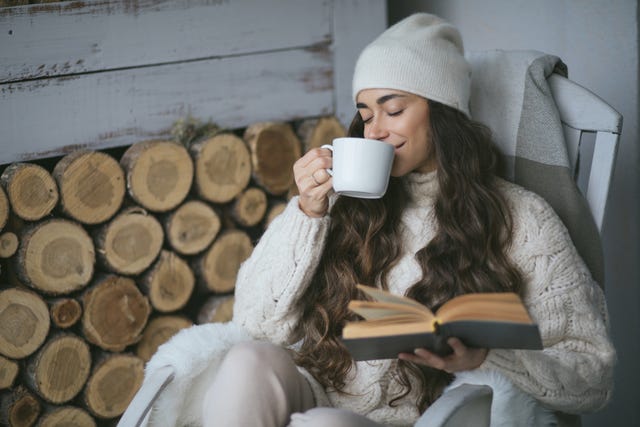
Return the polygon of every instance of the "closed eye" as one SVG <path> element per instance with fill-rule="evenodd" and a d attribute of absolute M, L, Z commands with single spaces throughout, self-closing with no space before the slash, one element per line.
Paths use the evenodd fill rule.
<path fill-rule="evenodd" d="M 397 116 L 401 114 L 404 110 L 398 110 L 400 111 L 392 112 L 388 113 L 388 115 L 394 117 L 392 116 Z"/>

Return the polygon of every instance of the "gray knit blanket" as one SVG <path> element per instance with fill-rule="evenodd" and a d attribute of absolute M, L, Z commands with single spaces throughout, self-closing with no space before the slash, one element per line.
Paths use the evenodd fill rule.
<path fill-rule="evenodd" d="M 567 67 L 558 57 L 531 50 L 521 51 L 490 50 L 467 53 L 467 57 L 472 67 L 472 83 L 470 109 L 472 117 L 488 126 L 492 130 L 494 139 L 504 155 L 506 163 L 506 178 L 540 195 L 550 204 L 566 226 L 578 251 L 590 269 L 594 279 L 603 286 L 604 274 L 603 257 L 600 236 L 587 203 L 573 179 L 566 148 L 561 120 L 546 78 L 555 72 L 567 77 Z"/>

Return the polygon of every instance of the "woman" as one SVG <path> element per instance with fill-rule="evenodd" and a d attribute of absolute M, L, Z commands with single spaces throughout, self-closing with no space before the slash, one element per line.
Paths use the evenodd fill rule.
<path fill-rule="evenodd" d="M 416 14 L 389 28 L 360 54 L 354 75 L 353 93 L 358 111 L 349 130 L 350 135 L 382 140 L 396 147 L 389 190 L 381 200 L 364 200 L 335 196 L 326 169 L 332 166 L 330 150 L 314 149 L 304 155 L 293 167 L 299 194 L 267 230 L 248 261 L 243 264 L 237 281 L 234 321 L 243 325 L 259 342 L 235 346 L 229 352 L 205 398 L 204 425 L 296 426 L 301 425 L 362 426 L 411 426 L 426 407 L 438 397 L 458 372 L 495 374 L 515 385 L 516 391 L 555 411 L 580 412 L 601 408 L 610 398 L 614 352 L 607 333 L 607 315 L 603 296 L 569 239 L 567 231 L 550 207 L 540 197 L 498 178 L 498 157 L 485 127 L 468 119 L 470 69 L 463 55 L 461 37 L 455 28 L 433 15 Z M 359 296 L 355 283 L 363 283 L 413 297 L 433 309 L 454 296 L 471 292 L 513 291 L 519 293 L 541 329 L 545 351 L 491 350 L 465 347 L 458 339 L 448 340 L 455 353 L 441 358 L 421 348 L 392 360 L 354 362 L 339 341 L 343 324 L 355 318 L 347 309 L 347 302 Z"/>

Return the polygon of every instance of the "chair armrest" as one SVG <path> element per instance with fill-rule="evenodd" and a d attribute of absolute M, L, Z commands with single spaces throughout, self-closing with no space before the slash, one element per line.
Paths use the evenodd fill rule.
<path fill-rule="evenodd" d="M 117 427 L 138 427 L 146 425 L 146 419 L 153 404 L 160 394 L 173 379 L 175 375 L 173 366 L 165 366 L 158 369 L 150 376 L 144 379 L 143 383 L 118 422 Z"/>
<path fill-rule="evenodd" d="M 491 407 L 493 395 L 493 391 L 490 386 L 482 385 L 463 384 L 452 389 L 448 390 L 427 409 L 416 423 L 414 427 L 463 427 L 472 425 L 477 427 L 490 426 Z"/>

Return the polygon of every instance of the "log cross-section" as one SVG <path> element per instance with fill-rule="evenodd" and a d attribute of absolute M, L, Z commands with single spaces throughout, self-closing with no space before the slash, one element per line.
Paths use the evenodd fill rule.
<path fill-rule="evenodd" d="M 254 179 L 264 190 L 273 195 L 282 195 L 289 190 L 294 181 L 293 170 L 293 165 L 301 157 L 301 143 L 289 124 L 280 122 L 258 122 L 247 127 L 243 137 L 249 146 L 251 154 L 252 170 Z"/>
<path fill-rule="evenodd" d="M 0 396 L 0 425 L 14 427 L 31 427 L 35 423 L 39 416 L 42 409 L 40 402 L 24 385 L 19 385 L 8 392 Z"/>
<path fill-rule="evenodd" d="M 21 281 L 37 290 L 54 295 L 66 294 L 84 287 L 90 281 L 94 271 L 95 253 L 93 241 L 82 226 L 69 220 L 55 218 L 38 223 L 25 228 L 21 235 L 19 248 L 15 258 L 16 271 Z"/>
<path fill-rule="evenodd" d="M 251 177 L 251 164 L 249 150 L 242 139 L 231 133 L 220 133 L 213 136 L 206 136 L 190 144 L 189 150 L 195 162 L 195 188 L 199 196 L 205 200 L 216 203 L 225 203 L 230 201 L 248 185 Z"/>
<path fill-rule="evenodd" d="M 4 171 L 0 177 L 0 181 L 8 197 L 12 210 L 16 215 L 25 220 L 34 221 L 38 220 L 49 214 L 57 204 L 59 199 L 59 194 L 57 185 L 50 172 L 43 167 L 36 164 L 26 163 L 15 163 L 8 166 Z"/>
<path fill-rule="evenodd" d="M 20 359 L 32 354 L 42 345 L 45 340 L 50 328 L 49 312 L 46 304 L 42 298 L 34 292 L 16 288 L 0 291 L 0 354 L 15 359 Z"/>
<path fill-rule="evenodd" d="M 122 351 L 128 346 L 138 341 L 150 315 L 151 308 L 147 298 L 141 293 L 132 279 L 115 275 L 95 278 L 94 283 L 81 295 L 84 309 L 82 320 L 82 331 L 88 341 L 107 351 Z"/>
<path fill-rule="evenodd" d="M 107 271 L 127 275 L 135 275 L 141 273 L 151 265 L 161 251 L 164 238 L 164 232 L 162 226 L 156 217 L 139 207 L 131 207 L 124 210 L 107 223 L 98 228 L 94 237 L 98 258 Z"/>
<path fill-rule="evenodd" d="M 92 416 L 86 411 L 78 407 L 67 405 L 62 406 L 52 406 L 46 409 L 45 411 L 39 419 L 35 427 L 96 427 L 96 422 Z"/>
<path fill-rule="evenodd" d="M 136 392 L 141 386 L 144 375 L 144 363 L 142 359 L 131 354 L 122 353 L 118 354 L 105 353 L 98 357 L 83 393 L 83 398 L 87 408 L 93 414 L 100 418 L 112 418 L 122 415 Z"/>
<path fill-rule="evenodd" d="M 119 209 L 124 199 L 125 189 L 125 177 L 122 169 L 114 158 L 103 152 L 87 150 L 77 150 L 63 157 L 54 167 L 53 174 L 60 190 L 60 206 L 63 213 L 77 221 L 86 224 L 99 224 L 111 218 Z"/>
<path fill-rule="evenodd" d="M 184 307 L 187 303 L 192 294 L 195 284 L 195 277 L 188 263 L 174 253 L 170 251 L 163 250 L 158 258 L 139 281 L 140 286 L 148 296 L 152 307 L 158 311 L 163 312 L 170 312 L 178 310 Z"/>
<path fill-rule="evenodd" d="M 163 220 L 165 232 L 170 246 L 177 252 L 183 255 L 193 255 L 203 251 L 212 243 L 220 230 L 221 226 L 220 218 L 213 208 L 206 203 L 199 200 L 191 200 L 184 203 Z"/>
<path fill-rule="evenodd" d="M 181 330 L 189 327 L 193 325 L 192 321 L 181 315 L 162 315 L 151 320 L 146 327 L 142 338 L 136 347 L 136 354 L 146 362 L 151 358 L 158 348 L 161 345 L 170 339 L 174 335 Z"/>
<path fill-rule="evenodd" d="M 91 356 L 88 343 L 74 334 L 66 333 L 59 333 L 50 338 L 36 354 L 28 361 L 26 369 L 26 380 L 31 389 L 48 402 L 55 404 L 60 404 L 70 401 L 81 391 L 85 384 L 91 368 Z"/>
<path fill-rule="evenodd" d="M 206 291 L 218 293 L 224 293 L 232 291 L 234 288 L 238 270 L 242 262 L 249 257 L 253 249 L 253 245 L 250 238 L 247 233 L 241 230 L 225 230 L 206 252 L 201 256 L 194 260 L 194 270 L 198 279 L 198 285 Z"/>
<path fill-rule="evenodd" d="M 173 141 L 163 140 L 151 140 L 136 143 L 130 146 L 121 157 L 120 162 L 125 171 L 127 179 L 127 190 L 132 199 L 145 208 L 154 212 L 165 212 L 175 208 L 185 199 L 191 187 L 194 173 L 194 166 L 191 158 L 186 148 L 182 145 Z"/>

